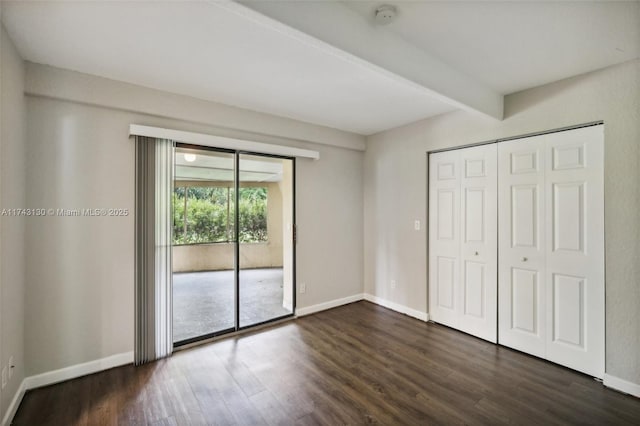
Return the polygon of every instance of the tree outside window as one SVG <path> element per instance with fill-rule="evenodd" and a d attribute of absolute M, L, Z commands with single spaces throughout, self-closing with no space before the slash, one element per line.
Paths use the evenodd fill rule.
<path fill-rule="evenodd" d="M 173 244 L 178 245 L 212 243 L 225 243 L 234 241 L 235 197 L 235 188 L 220 187 L 179 186 L 174 188 L 173 199 Z M 259 243 L 268 241 L 267 224 L 267 187 L 245 187 L 239 189 L 239 220 L 240 226 L 239 239 L 240 243 Z"/>

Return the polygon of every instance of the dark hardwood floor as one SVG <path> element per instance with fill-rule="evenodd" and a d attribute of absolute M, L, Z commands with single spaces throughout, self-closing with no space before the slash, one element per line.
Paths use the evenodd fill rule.
<path fill-rule="evenodd" d="M 605 388 L 589 377 L 515 351 L 493 345 L 442 326 L 424 323 L 367 302 L 359 302 L 262 330 L 175 353 L 171 358 L 140 367 L 127 366 L 28 392 L 14 420 L 15 425 L 198 425 L 202 424 L 269 425 L 313 425 L 374 424 L 397 425 L 450 424 L 592 424 L 597 425 L 640 424 L 640 400 Z"/>

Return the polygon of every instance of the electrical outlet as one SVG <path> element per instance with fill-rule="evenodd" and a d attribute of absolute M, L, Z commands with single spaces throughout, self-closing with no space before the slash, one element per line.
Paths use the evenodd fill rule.
<path fill-rule="evenodd" d="M 306 293 L 306 283 L 302 282 L 300 285 L 300 293 L 302 294 Z"/>
<path fill-rule="evenodd" d="M 391 280 L 390 283 L 390 285 L 391 289 L 395 289 L 396 287 L 396 282 L 395 280 Z"/>
<path fill-rule="evenodd" d="M 14 357 L 12 356 L 11 355 L 9 359 L 9 363 L 8 378 L 10 379 L 12 378 L 15 367 L 14 362 Z"/>
<path fill-rule="evenodd" d="M 419 230 L 421 229 L 421 224 L 420 220 L 415 220 L 414 223 L 414 230 L 418 231 Z"/>
<path fill-rule="evenodd" d="M 2 383 L 2 388 L 4 388 L 6 386 L 7 382 L 7 370 L 6 366 L 3 366 L 1 375 Z"/>

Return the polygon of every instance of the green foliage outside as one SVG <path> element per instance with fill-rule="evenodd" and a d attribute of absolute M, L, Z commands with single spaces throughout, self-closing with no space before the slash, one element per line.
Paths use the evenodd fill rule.
<path fill-rule="evenodd" d="M 233 188 L 219 187 L 178 187 L 174 189 L 173 200 L 173 243 L 177 245 L 185 244 L 227 242 L 234 241 L 234 219 L 235 215 L 234 204 L 235 197 Z M 239 239 L 242 243 L 267 242 L 267 189 L 263 187 L 240 188 L 239 213 L 240 228 Z M 185 194 L 186 198 L 186 216 L 185 213 Z"/>

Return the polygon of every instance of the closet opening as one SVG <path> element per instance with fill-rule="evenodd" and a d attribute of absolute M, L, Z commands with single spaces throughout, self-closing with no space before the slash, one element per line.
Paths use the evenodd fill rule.
<path fill-rule="evenodd" d="M 482 145 L 429 153 L 429 209 L 428 279 L 429 315 L 432 320 L 475 336 L 543 358 L 599 378 L 604 376 L 605 325 L 604 304 L 605 291 L 604 258 L 604 135 L 602 123 L 591 123 L 568 128 L 501 140 Z"/>

